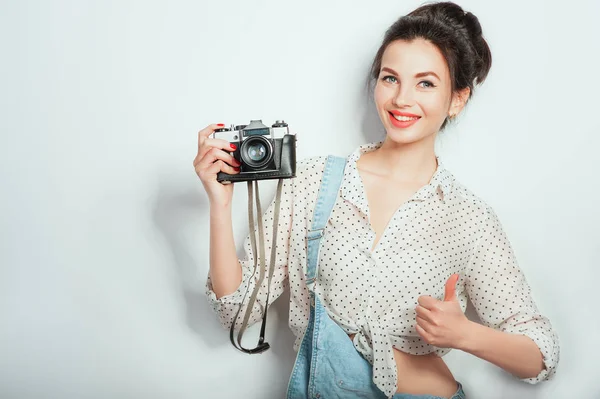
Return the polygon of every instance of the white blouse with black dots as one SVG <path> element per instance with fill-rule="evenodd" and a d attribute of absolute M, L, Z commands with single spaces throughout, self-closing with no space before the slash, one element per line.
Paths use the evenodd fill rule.
<path fill-rule="evenodd" d="M 349 156 L 338 198 L 325 231 L 319 256 L 319 270 L 315 291 L 322 300 L 329 316 L 349 334 L 356 334 L 353 340 L 354 346 L 373 366 L 373 381 L 390 398 L 397 390 L 397 372 L 392 347 L 415 356 L 435 352 L 442 357 L 451 349 L 435 347 L 424 342 L 415 329 L 417 298 L 424 294 L 443 300 L 445 282 L 454 273 L 460 273 L 456 291 L 461 307 L 465 310 L 468 295 L 484 325 L 507 332 L 527 335 L 538 345 L 543 355 L 545 369 L 536 377 L 522 380 L 532 384 L 552 377 L 559 359 L 558 338 L 548 319 L 540 313 L 531 295 L 530 288 L 518 264 L 508 239 L 497 216 L 491 207 L 458 182 L 438 158 L 438 167 L 429 184 L 419 190 L 395 212 L 373 252 L 370 251 L 376 235 L 370 226 L 368 202 L 356 165 L 360 155 L 380 147 L 381 142 L 361 145 Z M 298 162 L 296 178 L 284 180 L 277 240 L 275 270 L 271 285 L 270 304 L 274 301 L 286 287 L 290 287 L 289 325 L 296 337 L 294 348 L 297 352 L 309 318 L 309 298 L 304 279 L 306 264 L 306 234 L 312 223 L 312 214 L 321 179 L 326 157 L 315 157 Z M 251 245 L 248 235 L 244 243 L 246 255 L 240 262 L 243 268 L 243 281 L 236 292 L 217 299 L 209 277 L 206 284 L 206 294 L 222 325 L 228 329 L 248 286 L 251 293 L 255 285 Z M 263 214 L 265 253 L 270 255 L 274 202 Z M 267 292 L 267 281 L 265 277 L 251 315 L 251 324 L 261 320 Z M 238 329 L 243 318 L 244 307 L 236 323 Z"/>

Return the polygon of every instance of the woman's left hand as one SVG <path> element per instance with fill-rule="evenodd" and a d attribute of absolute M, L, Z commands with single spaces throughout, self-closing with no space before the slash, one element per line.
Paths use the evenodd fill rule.
<path fill-rule="evenodd" d="M 417 320 L 416 330 L 426 343 L 442 348 L 449 348 L 460 349 L 465 340 L 472 323 L 465 315 L 461 308 L 456 295 L 456 284 L 460 275 L 454 273 L 447 281 L 445 287 L 445 296 L 443 302 L 430 296 L 421 296 L 417 299 L 419 304 L 416 308 Z"/>

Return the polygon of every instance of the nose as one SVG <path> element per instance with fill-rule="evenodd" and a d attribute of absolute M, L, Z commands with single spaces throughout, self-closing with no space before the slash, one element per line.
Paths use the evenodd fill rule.
<path fill-rule="evenodd" d="M 408 86 L 404 86 L 398 85 L 397 92 L 393 100 L 395 106 L 400 107 L 409 107 L 414 105 L 414 94 L 412 88 Z"/>

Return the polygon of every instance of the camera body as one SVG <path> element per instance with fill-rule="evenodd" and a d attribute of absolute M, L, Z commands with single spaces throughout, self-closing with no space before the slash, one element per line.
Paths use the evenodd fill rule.
<path fill-rule="evenodd" d="M 263 124 L 261 120 L 251 120 L 248 125 L 232 125 L 228 128 L 216 129 L 213 135 L 214 138 L 223 139 L 233 144 L 238 148 L 230 153 L 237 160 L 241 163 L 239 174 L 228 174 L 220 171 L 217 175 L 217 181 L 226 184 L 237 182 L 248 181 L 287 178 L 295 178 L 296 170 L 296 136 L 289 133 L 288 125 L 282 120 L 278 120 L 270 127 Z"/>

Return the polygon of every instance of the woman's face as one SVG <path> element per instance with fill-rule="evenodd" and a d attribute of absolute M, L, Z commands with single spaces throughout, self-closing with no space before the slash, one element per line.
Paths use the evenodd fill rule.
<path fill-rule="evenodd" d="M 416 39 L 410 42 L 399 40 L 390 43 L 383 54 L 380 72 L 374 92 L 374 97 L 378 113 L 386 129 L 388 138 L 398 143 L 412 143 L 435 137 L 446 117 L 450 114 L 457 114 L 462 108 L 458 96 L 451 97 L 451 84 L 448 66 L 440 51 L 429 41 L 422 39 Z M 392 113 L 396 114 L 401 120 L 396 120 Z M 400 114 L 409 114 L 404 117 Z"/>

